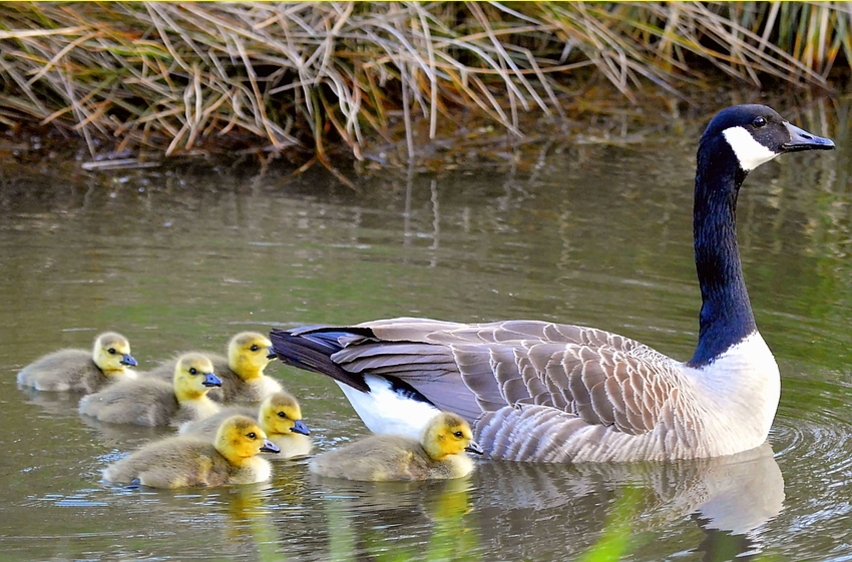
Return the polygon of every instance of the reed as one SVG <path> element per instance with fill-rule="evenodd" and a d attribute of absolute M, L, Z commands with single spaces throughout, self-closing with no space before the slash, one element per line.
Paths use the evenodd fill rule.
<path fill-rule="evenodd" d="M 604 79 L 632 104 L 648 93 L 684 97 L 682 90 L 706 87 L 718 79 L 718 69 L 736 81 L 758 86 L 767 78 L 830 89 L 829 74 L 839 61 L 850 58 L 850 7 L 843 3 L 661 3 L 451 3 L 81 3 L 0 3 L 0 121 L 11 126 L 27 118 L 79 133 L 94 156 L 106 140 L 111 150 L 140 149 L 156 156 L 253 149 L 262 155 L 301 150 L 333 169 L 327 147 L 345 147 L 358 159 L 366 148 L 380 144 L 402 148 L 406 160 L 415 157 L 421 140 L 451 135 L 458 127 L 461 112 L 485 119 L 493 128 L 515 136 L 524 135 L 522 116 L 534 115 L 556 120 L 570 111 L 596 111 L 587 94 Z"/>

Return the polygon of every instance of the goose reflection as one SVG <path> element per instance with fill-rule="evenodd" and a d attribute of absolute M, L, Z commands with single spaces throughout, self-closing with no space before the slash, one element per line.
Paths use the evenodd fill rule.
<path fill-rule="evenodd" d="M 479 514 L 479 523 L 488 551 L 512 551 L 520 543 L 525 544 L 524 555 L 542 556 L 571 549 L 575 554 L 589 550 L 604 528 L 607 516 L 617 498 L 628 489 L 640 491 L 629 515 L 632 536 L 670 526 L 674 522 L 692 520 L 703 532 L 706 538 L 694 548 L 707 554 L 706 560 L 714 560 L 715 544 L 725 541 L 738 546 L 738 555 L 761 552 L 760 527 L 780 513 L 784 502 L 784 480 L 769 443 L 758 448 L 732 456 L 686 461 L 658 463 L 547 465 L 498 462 L 481 463 L 475 475 L 478 487 L 474 510 Z M 554 533 L 554 521 L 561 521 L 565 526 L 562 532 Z M 656 543 L 654 552 L 659 557 L 664 546 Z M 730 536 L 742 537 L 732 541 L 726 541 Z M 672 548 L 683 550 L 682 543 Z"/>

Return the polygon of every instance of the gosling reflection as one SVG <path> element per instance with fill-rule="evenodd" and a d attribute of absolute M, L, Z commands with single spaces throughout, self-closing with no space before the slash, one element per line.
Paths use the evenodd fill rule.
<path fill-rule="evenodd" d="M 759 527 L 781 512 L 784 500 L 784 480 L 770 446 L 766 444 L 756 449 L 728 457 L 661 463 L 547 465 L 499 462 L 481 463 L 474 477 L 482 491 L 475 503 L 486 551 L 517 552 L 517 544 L 525 544 L 524 556 L 540 557 L 555 553 L 578 554 L 594 549 L 596 541 L 606 527 L 606 521 L 614 502 L 627 488 L 640 491 L 629 516 L 632 535 L 662 528 L 674 522 L 691 519 L 705 532 L 705 539 L 692 548 L 708 553 L 717 551 L 713 541 L 739 545 L 738 555 L 759 553 L 762 549 Z M 541 524 L 547 521 L 570 522 L 571 533 L 554 533 L 552 524 Z M 742 540 L 726 540 L 731 536 L 740 536 Z M 709 554 L 706 560 L 719 559 Z"/>
<path fill-rule="evenodd" d="M 314 476 L 314 481 L 320 486 L 324 496 L 326 526 L 328 533 L 326 558 L 337 560 L 352 560 L 375 559 L 392 549 L 395 560 L 426 559 L 424 560 L 480 558 L 481 552 L 472 512 L 471 483 L 469 478 L 441 481 L 373 483 L 322 479 Z"/>

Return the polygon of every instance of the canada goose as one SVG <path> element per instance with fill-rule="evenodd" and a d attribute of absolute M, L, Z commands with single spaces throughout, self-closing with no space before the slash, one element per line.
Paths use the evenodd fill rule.
<path fill-rule="evenodd" d="M 335 450 L 324 453 L 311 460 L 309 470 L 323 476 L 363 481 L 400 481 L 460 478 L 469 474 L 473 469 L 473 463 L 464 451 L 482 454 L 481 450 L 474 441 L 469 424 L 460 416 L 449 412 L 441 412 L 434 416 L 427 424 L 419 440 L 399 435 L 372 435 Z"/>
<path fill-rule="evenodd" d="M 91 351 L 79 349 L 64 349 L 55 351 L 40 358 L 23 368 L 17 375 L 17 381 L 20 386 L 34 388 L 40 391 L 65 391 L 91 393 L 114 381 L 134 378 L 136 374 L 126 367 L 138 365 L 136 361 L 130 354 L 130 346 L 126 337 L 114 332 L 106 332 L 97 336 Z"/>
<path fill-rule="evenodd" d="M 226 357 L 220 355 L 203 352 L 211 359 L 216 374 L 222 381 L 221 390 L 213 390 L 209 395 L 211 399 L 228 404 L 250 402 L 260 402 L 269 395 L 282 390 L 282 386 L 273 378 L 264 374 L 264 370 L 271 360 L 270 355 L 271 343 L 267 337 L 257 332 L 240 332 L 229 341 Z M 168 381 L 174 370 L 176 359 L 167 362 L 144 374 L 148 377 L 154 376 Z"/>
<path fill-rule="evenodd" d="M 699 339 L 692 359 L 679 362 L 629 338 L 592 328 L 535 321 L 511 321 L 468 325 L 413 317 L 366 322 L 353 327 L 309 327 L 271 332 L 274 351 L 283 362 L 334 378 L 368 428 L 375 433 L 418 434 L 438 409 L 457 412 L 471 423 L 477 440 L 492 458 L 550 462 L 663 460 L 727 455 L 757 447 L 765 441 L 779 402 L 780 378 L 775 360 L 757 329 L 743 277 L 736 236 L 735 213 L 739 188 L 751 170 L 783 153 L 834 148 L 834 143 L 791 125 L 772 109 L 761 105 L 739 105 L 722 110 L 709 122 L 698 147 L 694 208 L 694 249 L 702 302 L 699 318 Z"/>
<path fill-rule="evenodd" d="M 160 427 L 172 425 L 177 426 L 186 421 L 207 417 L 219 411 L 220 406 L 206 396 L 209 388 L 221 386 L 221 381 L 213 372 L 212 362 L 204 355 L 191 352 L 180 357 L 175 366 L 172 384 L 155 378 L 144 377 L 111 385 L 99 392 L 83 397 L 80 402 L 78 413 L 94 417 L 103 422 Z"/>
<path fill-rule="evenodd" d="M 282 391 L 267 397 L 259 407 L 243 406 L 226 408 L 214 415 L 203 419 L 187 422 L 180 426 L 179 433 L 183 435 L 191 435 L 212 441 L 215 437 L 218 428 L 224 420 L 239 413 L 257 420 L 269 439 L 281 449 L 274 457 L 285 459 L 308 455 L 312 447 L 309 430 L 303 421 L 299 404 L 291 394 Z"/>
<path fill-rule="evenodd" d="M 272 468 L 267 460 L 257 457 L 260 452 L 277 452 L 278 448 L 268 440 L 256 421 L 244 416 L 233 416 L 221 423 L 214 443 L 202 439 L 184 436 L 173 436 L 146 445 L 137 451 L 107 467 L 103 474 L 105 480 L 117 483 L 136 483 L 146 486 L 162 488 L 174 488 L 196 486 L 212 487 L 233 484 L 248 484 L 269 480 Z"/>

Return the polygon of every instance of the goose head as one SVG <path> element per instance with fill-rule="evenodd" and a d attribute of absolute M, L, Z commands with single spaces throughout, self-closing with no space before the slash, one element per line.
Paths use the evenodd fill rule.
<path fill-rule="evenodd" d="M 459 454 L 465 451 L 482 454 L 482 449 L 474 442 L 471 429 L 467 422 L 459 415 L 448 412 L 441 412 L 431 419 L 426 427 L 421 441 L 426 452 L 434 460 L 440 460 L 449 455 Z"/>
<path fill-rule="evenodd" d="M 309 436 L 310 431 L 303 421 L 299 404 L 293 396 L 285 392 L 277 392 L 266 398 L 260 408 L 260 424 L 268 433 L 278 435 L 287 435 L 291 433 L 296 433 Z"/>
<path fill-rule="evenodd" d="M 109 375 L 123 373 L 127 371 L 126 367 L 137 365 L 137 361 L 130 355 L 130 345 L 127 339 L 120 334 L 113 332 L 106 332 L 98 336 L 95 340 L 93 350 L 93 361 L 103 372 Z"/>
<path fill-rule="evenodd" d="M 213 365 L 207 356 L 197 353 L 189 353 L 178 358 L 174 374 L 174 382 L 175 394 L 179 401 L 191 400 L 200 398 L 206 394 L 211 387 L 221 387 L 222 382 L 214 373 Z"/>
<path fill-rule="evenodd" d="M 829 150 L 835 148 L 834 143 L 829 139 L 814 135 L 790 123 L 770 107 L 756 104 L 747 104 L 729 107 L 719 112 L 711 121 L 702 138 L 702 145 L 706 144 L 708 140 L 721 137 L 732 150 L 741 170 L 746 173 L 784 153 L 809 150 Z"/>
<path fill-rule="evenodd" d="M 242 379 L 246 381 L 262 376 L 265 368 L 271 360 L 269 356 L 271 352 L 272 344 L 270 340 L 262 334 L 254 332 L 243 332 L 234 336 L 230 341 L 228 347 L 228 360 L 230 368 Z"/>
<path fill-rule="evenodd" d="M 263 452 L 277 453 L 281 450 L 268 439 L 266 434 L 255 420 L 245 416 L 237 415 L 226 419 L 220 426 L 217 432 L 215 440 L 215 447 L 231 464 L 239 466 L 249 459 Z"/>

